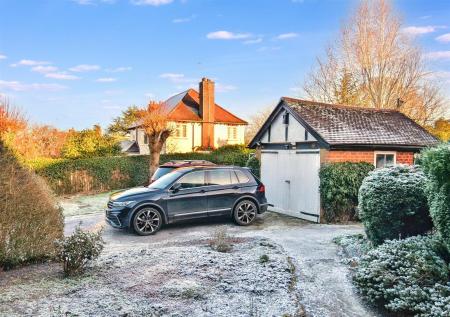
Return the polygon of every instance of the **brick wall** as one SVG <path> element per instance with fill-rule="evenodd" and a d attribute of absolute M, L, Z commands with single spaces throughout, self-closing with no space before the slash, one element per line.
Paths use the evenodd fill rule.
<path fill-rule="evenodd" d="M 324 153 L 322 162 L 366 162 L 372 164 L 374 163 L 374 151 L 349 151 L 337 150 L 328 151 Z M 414 158 L 414 152 L 397 152 L 396 157 L 397 164 L 413 164 Z"/>
<path fill-rule="evenodd" d="M 412 152 L 397 152 L 396 159 L 397 163 L 400 164 L 405 164 L 412 165 L 414 162 L 414 153 Z"/>

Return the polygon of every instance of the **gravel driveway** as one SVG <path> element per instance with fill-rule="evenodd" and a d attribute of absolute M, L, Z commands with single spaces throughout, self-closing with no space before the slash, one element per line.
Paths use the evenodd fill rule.
<path fill-rule="evenodd" d="M 148 237 L 140 237 L 105 226 L 105 238 L 110 248 L 125 248 L 141 243 L 147 244 L 179 239 L 184 237 L 199 238 L 209 236 L 220 226 L 226 226 L 230 234 L 241 237 L 263 236 L 270 239 L 281 245 L 293 260 L 297 268 L 298 281 L 297 286 L 298 294 L 307 316 L 377 316 L 373 312 L 366 308 L 357 295 L 349 279 L 349 273 L 348 266 L 340 262 L 337 246 L 332 242 L 333 238 L 341 235 L 363 233 L 362 226 L 358 224 L 348 225 L 321 225 L 309 223 L 290 217 L 268 212 L 258 219 L 255 225 L 248 227 L 235 226 L 229 219 L 216 219 L 212 221 L 199 221 L 183 224 L 169 225 L 154 236 Z M 92 228 L 104 224 L 103 215 L 99 210 L 103 209 L 106 204 L 108 197 L 107 193 L 102 195 L 74 197 L 63 201 L 63 208 L 74 214 L 84 213 L 84 216 L 73 216 L 66 219 L 66 230 L 70 232 L 81 219 L 85 228 Z M 69 208 L 70 204 L 82 207 Z"/>
<path fill-rule="evenodd" d="M 121 230 L 117 230 L 105 225 L 103 211 L 108 198 L 107 194 L 88 196 L 80 196 L 62 199 L 61 203 L 65 211 L 66 234 L 70 234 L 81 221 L 82 228 L 93 230 L 104 226 L 105 254 L 101 260 L 101 267 L 119 270 L 123 267 L 135 267 L 143 263 L 150 265 L 156 255 L 168 257 L 172 268 L 157 284 L 159 296 L 180 292 L 184 293 L 188 289 L 188 296 L 196 296 L 196 306 L 189 306 L 190 311 L 184 311 L 187 298 L 181 297 L 180 307 L 169 307 L 178 311 L 169 314 L 162 298 L 158 307 L 148 307 L 151 311 L 133 311 L 136 298 L 131 297 L 118 308 L 133 313 L 122 316 L 156 315 L 183 316 L 187 315 L 222 316 L 324 316 L 376 316 L 373 312 L 366 308 L 360 301 L 348 277 L 349 273 L 347 266 L 339 261 L 337 246 L 331 241 L 334 237 L 347 234 L 355 234 L 363 231 L 360 225 L 322 225 L 312 224 L 290 217 L 269 212 L 259 217 L 254 225 L 247 227 L 236 226 L 228 219 L 219 219 L 191 222 L 166 226 L 154 236 L 142 237 Z M 228 234 L 242 242 L 236 244 L 232 257 L 225 257 L 202 247 L 206 238 L 213 236 L 219 227 L 226 228 Z M 199 285 L 195 277 L 216 276 L 215 271 L 208 271 L 206 263 L 215 263 L 220 272 L 221 281 L 206 281 L 205 285 Z M 227 262 L 243 264 L 244 276 L 236 277 L 221 264 Z M 94 286 L 106 296 L 111 296 L 110 285 L 106 282 Z M 262 253 L 270 256 L 270 266 L 263 267 L 256 261 Z M 151 293 L 152 284 L 132 286 L 144 292 Z M 238 312 L 233 304 L 237 300 L 243 302 L 243 310 Z M 181 284 L 178 290 L 175 281 L 169 279 L 172 273 Z M 222 303 L 225 305 L 218 312 L 212 303 Z M 70 291 L 65 300 L 70 302 L 76 291 Z M 80 290 L 85 292 L 91 290 L 86 286 L 79 286 Z M 265 275 L 274 281 L 263 281 Z M 126 284 L 127 276 L 119 278 Z M 87 280 L 85 285 L 93 285 L 91 280 Z M 261 297 L 261 294 L 273 294 L 268 297 Z M 174 267 L 173 263 L 179 263 L 182 267 Z M 206 295 L 211 293 L 212 288 L 216 295 Z M 90 305 L 99 305 L 95 301 Z M 249 266 L 248 262 L 257 263 Z M 198 243 L 200 247 L 192 248 Z M 276 309 L 283 306 L 285 310 Z M 78 311 L 82 316 L 84 311 Z M 268 303 L 267 298 L 273 299 Z M 116 273 L 122 275 L 123 271 Z"/>

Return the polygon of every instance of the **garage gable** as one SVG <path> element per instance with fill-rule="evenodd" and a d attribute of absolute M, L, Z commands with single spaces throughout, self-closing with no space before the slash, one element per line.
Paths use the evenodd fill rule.
<path fill-rule="evenodd" d="M 309 127 L 289 106 L 285 105 L 284 101 L 280 99 L 280 101 L 261 128 L 249 144 L 249 148 L 255 148 L 259 144 L 282 144 L 286 143 L 319 142 L 323 144 L 321 139 L 314 130 Z"/>

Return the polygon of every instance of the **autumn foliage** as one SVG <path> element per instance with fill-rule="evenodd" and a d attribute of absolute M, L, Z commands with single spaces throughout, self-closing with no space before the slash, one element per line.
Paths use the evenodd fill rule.
<path fill-rule="evenodd" d="M 168 111 L 166 105 L 162 102 L 150 101 L 146 109 L 139 111 L 137 115 L 139 119 L 139 125 L 143 128 L 148 139 L 148 144 L 150 152 L 149 175 L 151 177 L 159 166 L 160 154 L 167 139 L 171 134 L 173 129 L 168 119 Z"/>

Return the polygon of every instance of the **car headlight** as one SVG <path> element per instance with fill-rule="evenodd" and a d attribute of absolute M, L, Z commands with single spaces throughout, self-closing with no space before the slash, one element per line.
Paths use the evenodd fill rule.
<path fill-rule="evenodd" d="M 112 206 L 115 207 L 125 207 L 130 205 L 134 203 L 136 201 L 125 201 L 121 202 L 112 202 Z"/>

